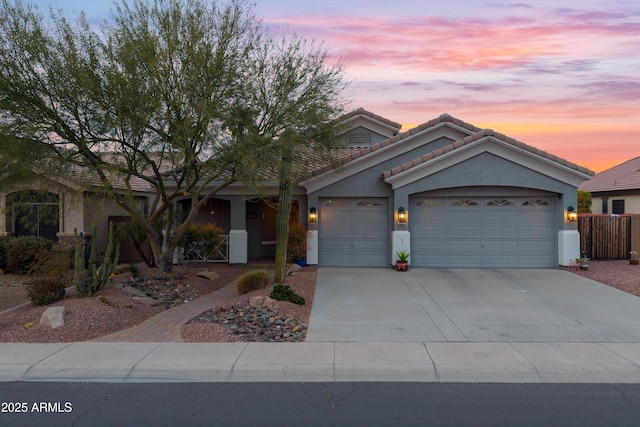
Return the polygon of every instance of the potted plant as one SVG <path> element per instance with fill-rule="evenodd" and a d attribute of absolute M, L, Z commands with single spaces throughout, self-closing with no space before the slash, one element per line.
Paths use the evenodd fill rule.
<path fill-rule="evenodd" d="M 588 270 L 589 264 L 589 258 L 585 256 L 584 256 L 581 258 L 576 259 L 576 260 L 579 265 L 581 270 Z"/>
<path fill-rule="evenodd" d="M 630 254 L 629 264 L 636 265 L 638 265 L 640 260 L 638 257 L 638 253 L 635 251 L 631 251 Z"/>
<path fill-rule="evenodd" d="M 395 266 L 397 271 L 407 271 L 408 269 L 408 264 L 409 252 L 404 250 L 403 250 L 396 252 L 396 254 L 398 259 Z"/>
<path fill-rule="evenodd" d="M 305 227 L 299 223 L 289 224 L 289 232 L 287 246 L 287 257 L 289 263 L 293 262 L 303 267 L 306 265 L 306 252 L 307 248 L 306 245 L 307 231 Z"/>

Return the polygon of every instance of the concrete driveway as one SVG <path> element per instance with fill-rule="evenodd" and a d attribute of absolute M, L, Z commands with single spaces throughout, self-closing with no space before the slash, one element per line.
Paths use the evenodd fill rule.
<path fill-rule="evenodd" d="M 562 270 L 484 269 L 426 269 L 412 268 L 407 272 L 397 272 L 391 269 L 319 268 L 316 289 L 307 337 L 307 341 L 402 342 L 582 342 L 589 343 L 612 342 L 640 342 L 640 298 Z"/>

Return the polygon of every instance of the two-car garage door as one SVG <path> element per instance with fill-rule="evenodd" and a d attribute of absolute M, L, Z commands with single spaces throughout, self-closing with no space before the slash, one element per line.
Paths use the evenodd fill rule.
<path fill-rule="evenodd" d="M 554 207 L 553 197 L 486 197 L 469 196 L 465 197 L 413 197 L 410 202 L 411 262 L 412 266 L 427 267 L 525 268 L 553 268 L 555 264 Z"/>
<path fill-rule="evenodd" d="M 411 265 L 415 267 L 440 267 L 453 268 L 462 267 L 485 268 L 554 268 L 556 263 L 555 256 L 555 198 L 547 196 L 504 196 L 494 197 L 469 195 L 461 197 L 410 197 L 409 228 L 411 235 Z M 389 227 L 392 215 L 386 198 L 335 198 L 319 200 L 319 266 L 385 267 L 390 264 Z"/>

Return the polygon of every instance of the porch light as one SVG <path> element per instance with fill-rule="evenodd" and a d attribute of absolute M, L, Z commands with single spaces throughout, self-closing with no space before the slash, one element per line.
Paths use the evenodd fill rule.
<path fill-rule="evenodd" d="M 398 223 L 403 224 L 407 222 L 407 214 L 404 207 L 399 207 L 398 210 Z"/>
<path fill-rule="evenodd" d="M 567 217 L 568 221 L 572 222 L 576 222 L 578 218 L 578 213 L 573 206 L 569 206 L 567 209 Z"/>
<path fill-rule="evenodd" d="M 311 207 L 309 210 L 308 218 L 309 222 L 315 223 L 316 221 L 317 223 L 317 211 L 315 207 Z"/>

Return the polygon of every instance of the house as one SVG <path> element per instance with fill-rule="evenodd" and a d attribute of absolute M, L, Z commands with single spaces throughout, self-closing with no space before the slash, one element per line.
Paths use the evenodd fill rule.
<path fill-rule="evenodd" d="M 385 267 L 394 263 L 397 250 L 409 250 L 411 265 L 421 267 L 554 268 L 578 257 L 580 240 L 575 222 L 570 221 L 567 214 L 577 203 L 577 186 L 594 175 L 592 171 L 491 130 L 482 129 L 446 114 L 440 116 L 408 131 L 400 133 L 401 125 L 362 109 L 357 109 L 342 118 L 344 147 L 340 153 L 339 166 L 319 165 L 298 182 L 293 191 L 292 216 L 308 227 L 307 263 L 324 266 Z M 245 264 L 249 258 L 270 257 L 275 253 L 275 210 L 272 203 L 258 196 L 241 184 L 234 184 L 223 189 L 199 211 L 197 221 L 214 223 L 228 234 L 228 262 Z M 86 228 L 87 218 L 73 211 L 60 207 L 59 236 L 64 236 L 80 223 Z M 6 234 L 16 230 L 16 218 L 7 221 Z M 117 206 L 108 206 L 104 215 L 117 217 Z M 84 215 L 90 215 L 91 204 L 83 203 Z"/>
<path fill-rule="evenodd" d="M 636 214 L 640 214 L 640 157 L 636 157 L 595 175 L 592 179 L 581 184 L 579 189 L 592 193 L 592 214 L 622 214 L 627 213 Z"/>
<path fill-rule="evenodd" d="M 103 253 L 108 241 L 108 225 L 110 221 L 117 223 L 126 221 L 131 217 L 125 210 L 111 199 L 107 198 L 97 180 L 74 179 L 79 172 L 76 167 L 71 170 L 54 176 L 39 176 L 26 187 L 12 190 L 0 189 L 0 222 L 5 224 L 4 230 L 0 232 L 0 236 L 15 236 L 34 235 L 57 241 L 67 246 L 75 245 L 75 229 L 87 237 L 91 236 L 92 226 L 96 223 L 97 233 L 98 250 Z M 140 179 L 132 179 L 130 183 L 133 196 L 142 207 L 148 202 L 149 194 L 149 185 Z M 121 258 L 126 261 L 141 261 L 131 241 L 124 239 L 121 249 Z"/>

